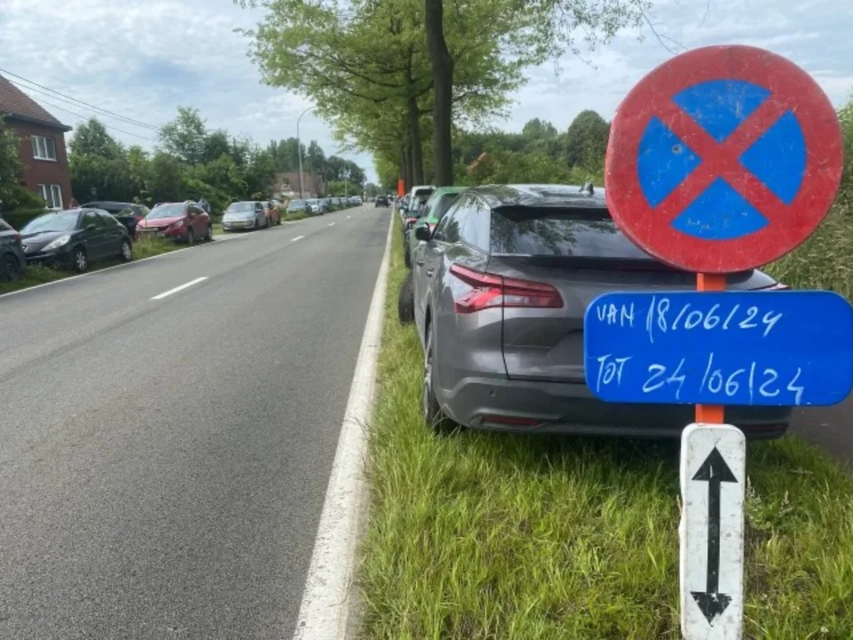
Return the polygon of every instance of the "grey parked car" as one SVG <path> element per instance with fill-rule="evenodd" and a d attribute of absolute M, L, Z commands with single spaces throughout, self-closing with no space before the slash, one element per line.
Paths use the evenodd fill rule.
<path fill-rule="evenodd" d="M 266 214 L 264 204 L 256 201 L 243 201 L 241 202 L 235 202 L 229 205 L 222 218 L 222 227 L 224 231 L 230 231 L 238 229 L 254 229 L 265 228 L 269 226 L 269 219 Z"/>
<path fill-rule="evenodd" d="M 21 241 L 21 234 L 5 221 L 0 218 L 0 282 L 6 282 L 16 280 L 21 276 L 26 264 L 26 260 Z"/>
<path fill-rule="evenodd" d="M 591 193 L 575 187 L 546 185 L 476 187 L 460 195 L 431 234 L 428 227 L 417 227 L 411 279 L 401 290 L 401 320 L 405 314 L 407 292 L 413 296 L 413 315 L 425 354 L 423 397 L 424 416 L 429 423 L 439 425 L 441 415 L 467 427 L 523 432 L 677 437 L 694 418 L 692 405 L 628 405 L 603 403 L 585 385 L 583 358 L 583 320 L 586 307 L 598 294 L 620 290 L 686 290 L 695 288 L 695 276 L 660 263 L 637 248 L 618 229 L 606 209 L 603 192 Z M 729 407 L 726 420 L 740 427 L 749 437 L 780 437 L 788 426 L 791 410 L 785 407 Z M 729 288 L 755 290 L 785 288 L 763 272 L 752 270 L 729 275 Z"/>

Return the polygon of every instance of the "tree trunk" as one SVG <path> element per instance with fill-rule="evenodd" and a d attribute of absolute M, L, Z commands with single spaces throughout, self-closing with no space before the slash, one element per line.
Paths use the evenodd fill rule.
<path fill-rule="evenodd" d="M 433 73 L 434 93 L 434 170 L 436 186 L 448 186 L 453 184 L 452 146 L 451 134 L 452 122 L 452 102 L 454 61 L 448 49 L 443 30 L 443 0 L 425 0 L 425 23 L 426 39 Z"/>
<path fill-rule="evenodd" d="M 403 174 L 404 188 L 407 192 L 411 188 L 412 184 L 411 155 L 408 146 L 403 149 Z"/>
<path fill-rule="evenodd" d="M 407 100 L 408 118 L 408 126 L 410 134 L 410 141 L 412 160 L 412 174 L 413 186 L 424 184 L 424 178 L 423 153 L 421 136 L 419 108 L 416 98 L 410 96 Z"/>

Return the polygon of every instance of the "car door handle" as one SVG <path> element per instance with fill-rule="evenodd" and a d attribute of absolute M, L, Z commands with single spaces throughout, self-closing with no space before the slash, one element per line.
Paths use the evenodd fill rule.
<path fill-rule="evenodd" d="M 418 266 L 422 266 L 426 263 L 422 260 L 418 260 L 417 263 Z"/>

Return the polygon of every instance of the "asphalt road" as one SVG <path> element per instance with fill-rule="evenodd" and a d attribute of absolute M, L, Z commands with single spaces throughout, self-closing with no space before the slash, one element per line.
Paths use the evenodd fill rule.
<path fill-rule="evenodd" d="M 0 299 L 0 568 L 0 639 L 213 639 L 284 638 L 292 634 L 361 338 L 387 235 L 390 210 L 365 206 L 229 239 Z M 201 277 L 206 279 L 155 301 L 151 299 Z"/>

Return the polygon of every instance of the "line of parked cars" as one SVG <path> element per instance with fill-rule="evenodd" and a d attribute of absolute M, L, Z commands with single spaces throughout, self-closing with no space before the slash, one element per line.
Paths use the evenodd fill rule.
<path fill-rule="evenodd" d="M 399 291 L 398 310 L 400 321 L 415 324 L 424 353 L 422 406 L 425 421 L 438 428 L 466 427 L 517 432 L 595 434 L 631 436 L 676 437 L 693 419 L 692 405 L 626 405 L 598 401 L 584 382 L 584 310 L 599 294 L 620 290 L 694 290 L 696 275 L 668 266 L 647 255 L 622 234 L 607 210 L 603 190 L 565 185 L 503 185 L 471 188 L 434 188 L 423 204 L 412 207 L 416 199 L 412 193 L 399 211 L 409 272 Z M 792 409 L 785 407 L 728 407 L 726 418 L 751 438 L 781 437 L 788 427 Z M 736 290 L 768 290 L 788 288 L 756 269 L 728 275 L 728 288 Z"/>
<path fill-rule="evenodd" d="M 231 203 L 224 213 L 222 220 L 222 227 L 223 231 L 269 228 L 282 224 L 281 206 L 275 199 L 267 202 L 255 201 L 243 201 Z"/>
<path fill-rule="evenodd" d="M 307 199 L 295 199 L 290 201 L 286 212 L 287 214 L 300 213 L 304 213 L 309 216 L 323 215 L 328 212 L 341 210 L 363 204 L 362 196 L 356 195 L 347 197 L 337 196 L 333 196 L 321 198 Z"/>

